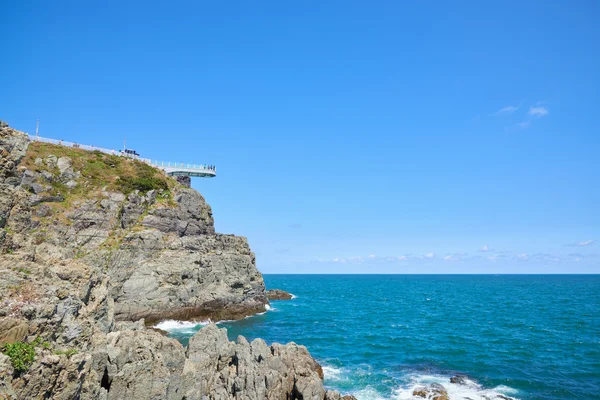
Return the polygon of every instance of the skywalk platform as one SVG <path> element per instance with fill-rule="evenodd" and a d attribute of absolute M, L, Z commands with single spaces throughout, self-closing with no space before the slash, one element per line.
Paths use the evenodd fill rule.
<path fill-rule="evenodd" d="M 120 156 L 135 159 L 160 169 L 164 170 L 167 175 L 174 176 L 183 176 L 196 177 L 211 178 L 216 176 L 216 167 L 212 165 L 200 164 L 192 164 L 158 161 L 140 157 L 135 151 L 127 150 L 118 150 L 108 149 L 66 141 L 46 138 L 35 135 L 28 135 L 30 140 L 53 144 L 68 147 L 81 149 L 89 151 L 99 151 L 107 154 Z"/>

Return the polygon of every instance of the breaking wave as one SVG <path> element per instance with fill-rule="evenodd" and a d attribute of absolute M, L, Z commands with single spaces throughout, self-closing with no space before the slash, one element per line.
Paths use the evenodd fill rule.
<path fill-rule="evenodd" d="M 186 321 L 169 320 L 162 321 L 153 327 L 170 333 L 172 332 L 187 333 L 194 333 L 202 326 L 208 325 L 212 321 Z"/>

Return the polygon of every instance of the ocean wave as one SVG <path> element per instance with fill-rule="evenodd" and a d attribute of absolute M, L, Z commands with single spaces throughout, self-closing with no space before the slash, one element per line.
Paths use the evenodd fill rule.
<path fill-rule="evenodd" d="M 433 383 L 441 384 L 447 391 L 450 400 L 461 400 L 467 398 L 474 400 L 502 400 L 506 399 L 519 400 L 511 395 L 519 394 L 517 390 L 507 386 L 501 385 L 493 389 L 485 388 L 473 380 L 466 378 L 464 384 L 456 384 L 450 382 L 450 377 L 439 375 L 415 375 L 408 375 L 409 383 L 394 390 L 392 398 L 396 400 L 403 400 L 414 399 L 413 393 L 416 388 L 426 386 Z"/>
<path fill-rule="evenodd" d="M 199 326 L 207 325 L 212 321 L 188 321 L 168 320 L 164 320 L 154 326 L 154 328 L 169 332 L 173 332 L 175 331 L 183 333 L 196 331 Z"/>
<path fill-rule="evenodd" d="M 339 381 L 343 379 L 344 375 L 344 370 L 341 368 L 336 367 L 329 365 L 322 365 L 322 368 L 324 376 L 324 380 L 327 381 Z"/>
<path fill-rule="evenodd" d="M 356 397 L 357 400 L 388 400 L 383 396 L 375 389 L 370 386 L 367 386 L 366 388 L 356 391 L 352 392 L 351 394 Z"/>

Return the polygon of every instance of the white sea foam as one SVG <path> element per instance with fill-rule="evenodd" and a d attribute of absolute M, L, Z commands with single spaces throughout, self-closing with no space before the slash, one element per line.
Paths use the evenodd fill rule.
<path fill-rule="evenodd" d="M 290 295 L 292 296 L 291 299 L 295 299 L 298 297 L 296 295 L 292 294 Z"/>
<path fill-rule="evenodd" d="M 196 330 L 200 326 L 208 325 L 211 321 L 203 321 L 199 322 L 195 321 L 184 321 L 170 320 L 166 320 L 161 322 L 154 326 L 155 328 L 163 330 L 169 332 L 175 332 L 173 331 L 182 332 L 192 332 Z"/>
<path fill-rule="evenodd" d="M 433 383 L 438 383 L 442 385 L 446 388 L 450 400 L 461 400 L 467 398 L 474 400 L 498 400 L 505 399 L 508 396 L 513 399 L 518 400 L 514 395 L 518 394 L 518 390 L 502 385 L 492 389 L 483 388 L 473 380 L 467 379 L 465 384 L 454 384 L 449 382 L 449 376 L 435 375 L 415 375 L 409 376 L 411 382 L 394 390 L 393 399 L 402 400 L 414 399 L 415 398 L 412 394 L 415 389 Z M 506 397 L 497 397 L 501 395 Z"/>
<path fill-rule="evenodd" d="M 265 308 L 267 311 L 271 309 L 271 306 L 267 304 L 266 303 Z"/>
<path fill-rule="evenodd" d="M 325 381 L 339 381 L 343 379 L 344 371 L 343 369 L 328 365 L 323 365 L 322 367 Z"/>
<path fill-rule="evenodd" d="M 356 391 L 352 392 L 351 394 L 356 397 L 357 400 L 386 400 L 386 398 L 381 395 L 378 391 L 370 386 L 367 386 L 366 388 Z"/>

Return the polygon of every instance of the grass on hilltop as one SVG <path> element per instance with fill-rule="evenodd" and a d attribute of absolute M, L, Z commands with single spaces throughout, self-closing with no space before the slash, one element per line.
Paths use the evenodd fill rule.
<path fill-rule="evenodd" d="M 99 151 L 90 151 L 40 142 L 32 142 L 29 146 L 23 165 L 33 171 L 40 172 L 45 170 L 51 172 L 57 176 L 59 172 L 57 167 L 52 170 L 43 162 L 40 166 L 34 162 L 38 158 L 45 161 L 48 156 L 53 155 L 57 157 L 69 157 L 72 162 L 73 171 L 81 171 L 81 176 L 78 180 L 79 185 L 73 189 L 69 189 L 62 183 L 56 181 L 51 183 L 57 193 L 75 195 L 82 194 L 95 188 L 124 193 L 126 195 L 137 190 L 143 193 L 153 190 L 159 190 L 168 191 L 178 184 L 159 170 L 143 162 L 125 157 L 106 154 Z"/>

